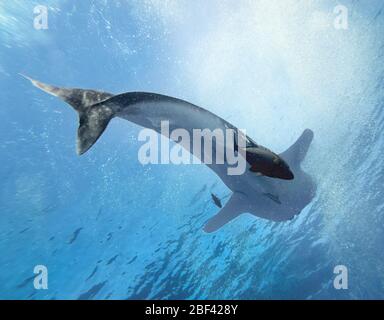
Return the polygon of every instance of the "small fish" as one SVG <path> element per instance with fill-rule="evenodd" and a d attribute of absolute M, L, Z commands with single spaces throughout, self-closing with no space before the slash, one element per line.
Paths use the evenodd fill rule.
<path fill-rule="evenodd" d="M 106 264 L 106 265 L 110 265 L 112 262 L 116 260 L 116 259 L 119 255 L 118 254 L 116 255 L 109 260 L 108 261 Z"/>
<path fill-rule="evenodd" d="M 76 230 L 74 232 L 71 239 L 68 243 L 71 244 L 76 240 L 80 232 L 83 228 L 79 227 L 81 228 L 79 228 Z"/>
<path fill-rule="evenodd" d="M 93 270 L 91 274 L 87 277 L 86 281 L 93 277 L 96 273 L 98 268 L 97 265 Z"/>
<path fill-rule="evenodd" d="M 212 192 L 211 195 L 213 201 L 217 207 L 222 208 L 221 200 L 214 194 Z"/>
<path fill-rule="evenodd" d="M 31 275 L 33 276 L 27 278 L 22 282 L 18 285 L 17 286 L 18 289 L 22 288 L 29 284 L 33 285 L 32 284 L 34 279 L 35 279 L 35 275 Z"/>
<path fill-rule="evenodd" d="M 131 259 L 131 260 L 127 262 L 127 266 L 128 265 L 132 263 L 137 259 L 137 254 L 136 256 Z"/>
<path fill-rule="evenodd" d="M 21 234 L 25 232 L 31 228 L 28 227 L 24 229 L 19 232 Z"/>
<path fill-rule="evenodd" d="M 108 282 L 106 281 L 99 283 L 95 285 L 86 292 L 81 294 L 77 299 L 78 300 L 86 300 L 93 299 L 105 285 Z"/>

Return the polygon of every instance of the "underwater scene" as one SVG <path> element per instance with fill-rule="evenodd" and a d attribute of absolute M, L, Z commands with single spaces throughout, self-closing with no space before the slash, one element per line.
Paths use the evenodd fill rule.
<path fill-rule="evenodd" d="M 63 299 L 384 299 L 384 294 L 384 2 L 379 0 L 306 0 L 209 0 L 86 0 L 0 0 L 0 299 L 52 300 Z M 156 103 L 163 100 L 171 122 L 188 129 L 196 118 L 203 128 L 217 122 L 245 130 L 247 135 L 247 178 L 259 182 L 257 192 L 239 177 L 222 178 L 214 166 L 192 163 L 142 163 L 140 159 L 142 123 L 149 128 L 159 125 Z M 285 150 L 309 138 L 296 166 L 292 165 Z M 158 135 L 159 146 L 167 142 L 173 147 L 176 143 Z M 296 182 L 293 194 L 288 204 L 284 197 Z M 239 209 L 233 209 L 234 193 L 238 198 Z M 62 88 L 84 88 L 75 92 Z M 277 174 L 276 164 L 285 171 Z M 309 179 L 301 183 L 300 174 Z"/>

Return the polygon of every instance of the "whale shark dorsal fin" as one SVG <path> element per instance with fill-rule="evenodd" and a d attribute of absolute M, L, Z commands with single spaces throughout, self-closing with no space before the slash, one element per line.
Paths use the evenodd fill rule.
<path fill-rule="evenodd" d="M 314 135 L 313 131 L 309 129 L 305 129 L 301 135 L 293 145 L 291 146 L 285 151 L 278 156 L 280 156 L 290 165 L 299 165 L 304 159 L 306 155 L 310 145 L 313 139 Z"/>
<path fill-rule="evenodd" d="M 221 210 L 214 216 L 205 223 L 203 230 L 208 233 L 211 233 L 216 231 L 229 222 L 244 212 L 244 206 L 247 202 L 246 196 L 240 193 L 234 192 L 230 198 Z"/>

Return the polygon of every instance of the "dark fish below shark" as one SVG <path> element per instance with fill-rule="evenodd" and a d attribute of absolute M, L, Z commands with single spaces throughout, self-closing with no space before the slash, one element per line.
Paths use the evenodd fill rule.
<path fill-rule="evenodd" d="M 211 193 L 211 197 L 213 201 L 217 207 L 222 208 L 222 204 L 221 201 L 215 194 Z"/>
<path fill-rule="evenodd" d="M 68 243 L 71 244 L 76 240 L 80 232 L 83 228 L 81 227 L 77 229 L 73 232 L 72 238 L 71 238 Z"/>
<path fill-rule="evenodd" d="M 301 164 L 313 139 L 313 132 L 307 128 L 295 143 L 284 152 L 279 155 L 257 144 L 247 136 L 246 154 L 247 169 L 242 175 L 227 175 L 227 169 L 229 165 L 226 161 L 222 164 L 205 164 L 214 171 L 233 193 L 231 197 L 220 211 L 205 224 L 204 228 L 205 232 L 213 232 L 243 213 L 249 213 L 258 217 L 274 221 L 283 221 L 290 220 L 309 204 L 315 195 L 316 187 L 311 177 L 301 169 Z M 220 117 L 202 108 L 183 100 L 159 94 L 144 92 L 130 92 L 116 95 L 109 93 L 92 90 L 69 88 L 61 88 L 45 84 L 27 77 L 32 84 L 46 92 L 62 99 L 72 106 L 79 113 L 79 124 L 77 146 L 79 154 L 83 154 L 93 145 L 103 132 L 112 118 L 119 117 L 144 127 L 152 129 L 161 134 L 161 121 L 168 120 L 171 124 L 171 129 L 183 128 L 189 132 L 198 128 L 215 130 L 231 128 L 238 129 Z"/>

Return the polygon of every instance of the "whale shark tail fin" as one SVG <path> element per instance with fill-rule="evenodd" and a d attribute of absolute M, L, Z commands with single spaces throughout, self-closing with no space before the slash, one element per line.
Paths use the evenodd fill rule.
<path fill-rule="evenodd" d="M 79 124 L 77 140 L 77 153 L 81 155 L 91 148 L 93 144 L 97 141 L 106 128 L 110 120 L 113 118 L 114 114 L 113 110 L 101 104 L 90 108 L 85 111 L 79 113 Z"/>
<path fill-rule="evenodd" d="M 279 155 L 280 156 L 291 166 L 298 165 L 303 161 L 306 155 L 310 145 L 313 139 L 314 135 L 313 131 L 309 129 L 305 129 L 301 135 L 293 145 L 288 148 L 288 149 Z"/>
<path fill-rule="evenodd" d="M 113 94 L 92 90 L 83 89 L 75 88 L 63 88 L 50 85 L 41 82 L 33 79 L 23 74 L 19 74 L 28 80 L 36 87 L 54 96 L 58 97 L 66 102 L 72 106 L 76 111 L 81 112 L 93 105 L 108 99 L 113 96 Z"/>
<path fill-rule="evenodd" d="M 113 117 L 114 113 L 111 109 L 99 103 L 110 98 L 113 94 L 91 90 L 87 90 L 75 88 L 62 88 L 50 85 L 40 82 L 22 74 L 19 74 L 30 81 L 33 85 L 42 90 L 65 101 L 73 107 L 79 114 L 79 124 L 77 140 L 77 153 L 80 155 L 84 153 L 96 142 L 107 126 L 109 122 Z"/>

